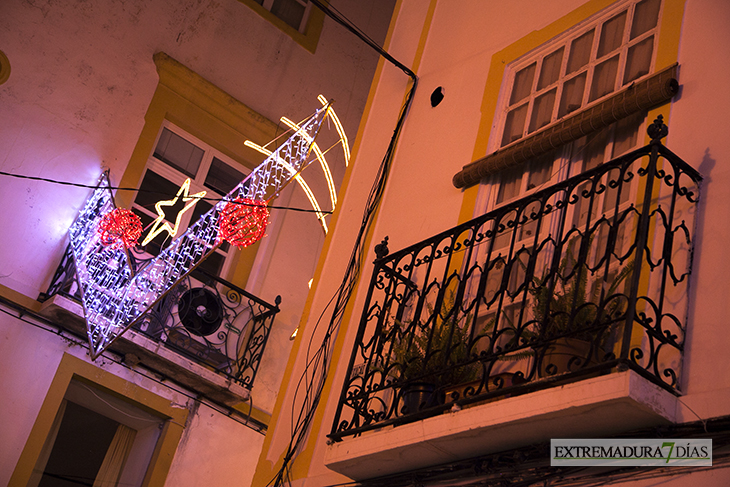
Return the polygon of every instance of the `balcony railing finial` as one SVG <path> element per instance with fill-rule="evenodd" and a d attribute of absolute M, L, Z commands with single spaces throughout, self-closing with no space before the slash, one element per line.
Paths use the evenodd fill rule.
<path fill-rule="evenodd" d="M 378 244 L 374 247 L 374 251 L 376 254 L 376 260 L 379 260 L 385 257 L 389 254 L 388 244 L 388 236 L 385 236 L 383 240 Z"/>
<path fill-rule="evenodd" d="M 660 143 L 661 139 L 668 135 L 668 129 L 667 125 L 663 123 L 663 115 L 659 114 L 655 120 L 652 124 L 648 126 L 647 130 L 647 134 L 651 137 L 653 143 Z"/>

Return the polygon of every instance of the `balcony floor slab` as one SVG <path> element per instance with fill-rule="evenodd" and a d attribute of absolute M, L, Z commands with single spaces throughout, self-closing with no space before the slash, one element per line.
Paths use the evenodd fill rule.
<path fill-rule="evenodd" d="M 365 433 L 358 437 L 347 437 L 326 447 L 325 462 L 328 468 L 356 480 L 382 476 L 503 451 L 556 438 L 599 438 L 637 429 L 676 422 L 676 396 L 641 377 L 635 372 L 629 370 L 583 380 L 540 391 L 473 406 L 415 422 Z"/>
<path fill-rule="evenodd" d="M 130 329 L 117 339 L 110 348 L 111 351 L 126 357 L 134 356 L 136 362 L 163 376 L 169 378 L 192 391 L 220 403 L 231 407 L 249 399 L 249 390 L 227 378 L 167 348 L 163 344 Z M 40 314 L 52 320 L 77 335 L 86 336 L 86 325 L 83 308 L 80 304 L 61 295 L 55 295 L 43 303 Z"/>

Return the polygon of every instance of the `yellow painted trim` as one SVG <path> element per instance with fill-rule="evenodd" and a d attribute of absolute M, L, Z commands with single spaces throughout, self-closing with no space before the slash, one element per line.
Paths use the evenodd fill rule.
<path fill-rule="evenodd" d="M 322 437 L 322 429 L 329 430 L 329 425 L 323 424 L 326 406 L 326 401 L 322 401 L 315 413 L 308 439 L 305 446 L 296 458 L 291 471 L 291 479 L 307 478 L 312 462 L 315 448 Z M 334 345 L 331 360 L 332 365 L 341 363 L 340 357 L 344 352 L 347 357 L 351 352 L 346 343 L 347 331 L 350 325 L 359 326 L 359 320 L 353 320 L 354 306 L 354 298 L 348 304 L 343 314 L 342 323 Z M 422 59 L 438 0 L 431 0 L 424 22 L 412 65 L 412 71 L 417 73 Z M 380 210 L 380 206 L 378 206 L 369 229 L 365 237 L 363 248 L 368 249 L 372 248 L 373 236 Z M 327 377 L 322 393 L 322 398 L 329 398 L 334 386 L 334 373 L 330 373 Z M 354 287 L 352 297 L 357 296 L 360 285 L 363 281 L 369 282 L 368 276 L 361 275 Z M 412 85 L 412 80 L 407 86 L 406 93 Z"/>
<path fill-rule="evenodd" d="M 487 154 L 488 144 L 497 109 L 497 105 L 504 76 L 505 67 L 530 51 L 540 46 L 611 5 L 616 0 L 591 0 L 542 29 L 532 32 L 493 55 L 491 61 L 481 105 L 481 118 L 472 156 L 472 161 L 483 157 Z M 663 9 L 659 32 L 659 39 L 655 64 L 655 72 L 677 62 L 681 29 L 685 0 L 663 0 Z M 459 224 L 472 219 L 475 211 L 479 184 L 465 190 L 459 215 Z"/>
<path fill-rule="evenodd" d="M 5 83 L 9 77 L 11 72 L 11 68 L 9 60 L 4 52 L 0 50 L 0 84 Z"/>
<path fill-rule="evenodd" d="M 143 410 L 166 420 L 143 482 L 144 487 L 163 486 L 183 431 L 189 410 L 182 408 L 174 408 L 168 400 L 77 357 L 64 353 L 47 393 L 33 427 L 10 480 L 9 487 L 19 487 L 27 485 L 34 467 L 43 447 L 63 398 L 72 379 L 80 380 L 131 403 Z"/>
<path fill-rule="evenodd" d="M 639 279 L 638 296 L 646 295 L 649 291 L 652 274 L 652 270 L 645 259 L 640 263 L 641 267 L 638 269 L 641 274 Z M 647 127 L 661 114 L 664 119 L 664 123 L 668 124 L 671 103 L 669 102 L 658 107 L 648 111 L 645 123 Z M 632 326 L 630 341 L 630 349 L 640 348 L 646 333 L 644 328 L 634 322 Z M 641 210 L 641 204 L 646 198 L 646 186 L 642 184 L 638 188 L 636 199 L 638 209 Z M 661 185 L 655 181 L 651 198 L 653 202 L 657 201 L 660 195 Z M 657 227 L 650 224 L 649 229 L 648 242 L 654 242 L 657 234 Z M 651 137 L 645 131 L 644 136 L 644 145 L 648 145 L 651 141 Z M 632 232 L 631 242 L 635 242 L 637 230 L 639 229 L 635 227 Z M 663 158 L 660 158 L 657 165 L 658 170 L 662 169 Z M 623 345 L 623 340 L 616 344 L 619 347 Z M 667 141 L 663 139 L 663 144 Z M 620 352 L 620 348 L 616 349 Z"/>
<path fill-rule="evenodd" d="M 268 427 L 271 421 L 271 414 L 255 406 L 255 404 L 252 408 L 249 402 L 242 402 L 232 407 L 248 417 L 250 411 L 250 418 L 254 420 L 259 423 Z"/>
<path fill-rule="evenodd" d="M 284 380 L 279 391 L 252 483 L 252 487 L 266 486 L 273 477 L 283 460 L 283 451 L 279 456 L 278 461 L 274 464 L 268 460 L 269 453 L 273 439 L 276 435 L 279 417 L 283 414 L 288 414 L 289 410 L 284 408 L 284 402 L 290 382 Z M 313 301 L 316 294 L 333 236 L 337 232 L 329 231 L 325 239 L 300 321 L 298 333 L 291 350 L 284 374 L 285 378 L 292 377 L 308 322 Z M 340 186 L 338 200 L 343 201 L 350 181 L 353 169 L 357 163 L 357 157 L 365 129 L 365 124 L 371 112 L 378 86 L 386 61 L 381 57 L 376 68 L 356 136 L 353 145 L 350 162 Z M 384 45 L 388 46 L 392 37 L 403 0 L 397 0 Z M 340 216 L 342 205 L 339 205 L 332 214 L 330 228 L 335 229 Z M 340 332 L 340 337 L 346 335 L 347 321 L 343 319 L 343 326 Z M 313 428 L 309 435 L 317 435 Z M 311 463 L 311 452 L 307 456 Z M 332 359 L 337 351 L 337 346 Z"/>
<path fill-rule="evenodd" d="M 324 12 L 314 6 L 311 7 L 309 18 L 306 26 L 305 33 L 301 33 L 267 10 L 253 0 L 238 0 L 242 3 L 250 8 L 290 37 L 299 44 L 313 54 L 315 53 L 318 42 L 323 26 L 325 16 Z M 323 0 L 325 4 L 329 4 L 329 0 Z"/>
<path fill-rule="evenodd" d="M 240 164 L 249 171 L 256 167 L 259 161 L 252 160 L 254 153 L 243 145 L 246 139 L 262 142 L 272 140 L 277 134 L 277 125 L 164 53 L 160 52 L 153 57 L 160 80 L 146 113 L 144 126 L 119 185 L 123 187 L 138 187 L 164 120 L 168 120 Z M 238 285 L 246 282 L 253 266 L 259 242 L 243 250 L 232 249 L 228 257 L 232 259 L 231 271 L 224 278 Z M 136 193 L 121 191 L 116 194 L 116 206 L 130 208 Z"/>
<path fill-rule="evenodd" d="M 662 16 L 660 20 L 658 44 L 655 65 L 655 71 L 658 71 L 678 62 L 679 48 L 682 24 L 686 0 L 664 0 L 663 7 Z M 668 113 L 665 113 L 665 121 L 668 120 Z"/>
<path fill-rule="evenodd" d="M 30 311 L 39 312 L 41 308 L 41 303 L 34 299 L 27 296 L 4 285 L 0 284 L 0 297 L 4 298 L 21 306 Z"/>
<path fill-rule="evenodd" d="M 252 486 L 265 486 L 271 479 L 282 462 L 283 452 L 276 464 L 272 465 L 267 457 L 280 415 L 289 413 L 283 407 L 289 382 L 282 384 L 275 407 L 270 428 L 264 443 Z M 316 412 L 309 433 L 309 439 L 293 464 L 290 474 L 291 480 L 307 478 L 312 462 L 315 448 L 321 439 L 322 428 L 328 429 L 328 425 L 323 425 L 326 403 L 322 402 Z M 308 321 L 312 303 L 324 266 L 334 232 L 328 232 L 315 273 L 312 286 L 300 322 L 300 329 L 291 352 L 284 376 L 291 377 L 293 373 Z M 352 164 L 348 167 L 340 189 L 340 195 L 344 194 L 349 183 L 352 169 L 357 164 L 357 155 L 379 83 L 384 65 L 382 57 L 378 63 L 356 138 L 353 145 Z M 348 328 L 351 323 L 354 310 L 353 299 L 345 310 L 331 358 L 331 364 L 339 363 L 342 352 L 349 353 L 344 346 Z M 425 44 L 438 0 L 431 0 L 413 63 L 413 71 L 417 71 L 425 48 Z M 389 45 L 403 1 L 398 0 L 386 38 L 385 46 Z M 365 237 L 364 248 L 371 248 L 374 228 L 379 214 L 379 208 L 373 219 L 373 224 Z M 330 374 L 327 379 L 321 396 L 325 398 L 330 396 L 333 387 L 334 375 Z M 339 206 L 332 216 L 332 229 L 341 215 Z M 353 292 L 354 297 L 362 281 L 362 277 L 357 283 Z M 411 82 L 406 90 L 410 89 Z"/>

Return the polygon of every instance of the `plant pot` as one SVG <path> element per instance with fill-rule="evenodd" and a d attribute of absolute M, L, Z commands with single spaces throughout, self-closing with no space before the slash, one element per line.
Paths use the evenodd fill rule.
<path fill-rule="evenodd" d="M 397 411 L 398 415 L 407 415 L 415 413 L 419 411 L 439 404 L 436 395 L 436 387 L 433 383 L 423 382 L 415 382 L 407 384 L 401 389 L 399 406 Z"/>
<path fill-rule="evenodd" d="M 547 348 L 539 366 L 539 377 L 547 377 L 575 371 L 586 366 L 599 363 L 594 353 L 587 362 L 588 355 L 591 351 L 591 342 L 575 338 L 560 338 L 550 343 Z"/>

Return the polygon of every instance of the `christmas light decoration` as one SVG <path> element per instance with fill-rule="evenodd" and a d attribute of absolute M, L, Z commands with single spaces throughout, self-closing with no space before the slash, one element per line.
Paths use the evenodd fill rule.
<path fill-rule="evenodd" d="M 240 249 L 251 245 L 259 240 L 264 236 L 268 220 L 269 213 L 265 202 L 259 201 L 254 201 L 247 198 L 238 198 L 227 203 L 220 212 L 220 221 L 219 238 L 228 242 L 236 246 Z"/>
<path fill-rule="evenodd" d="M 328 186 L 332 208 L 336 208 L 336 191 L 332 175 L 324 156 L 317 143 L 313 141 L 312 150 L 320 163 L 323 172 Z M 281 117 L 280 120 L 286 125 L 295 130 L 299 130 L 299 125 L 285 117 Z M 333 110 L 329 111 L 333 113 Z"/>
<path fill-rule="evenodd" d="M 289 165 L 284 162 L 282 165 L 293 174 L 296 181 L 305 193 L 312 206 L 316 213 L 317 217 L 321 224 L 326 235 L 328 231 L 327 225 L 325 220 L 325 216 L 313 192 L 304 179 L 300 174 L 296 174 L 296 171 Z M 271 156 L 273 152 L 248 140 L 246 140 L 243 144 L 254 149 L 266 155 Z"/>
<path fill-rule="evenodd" d="M 322 151 L 316 142 L 312 142 L 311 148 L 319 162 L 325 177 L 328 187 L 332 209 L 336 207 L 337 201 L 336 190 L 332 175 L 328 164 Z M 301 175 L 296 175 L 295 179 L 305 193 L 316 213 L 325 234 L 327 234 L 328 230 L 325 215 L 322 211 L 320 206 L 315 196 Z M 349 143 L 341 123 L 333 108 L 330 105 L 326 116 L 332 120 L 339 135 L 343 150 L 346 168 L 349 165 L 350 155 Z M 243 144 L 268 156 L 272 154 L 265 146 L 261 146 L 247 139 Z M 286 117 L 281 117 L 280 121 L 293 130 L 299 130 L 300 126 Z M 318 99 L 324 107 L 328 107 L 329 103 L 325 97 L 320 94 Z"/>
<path fill-rule="evenodd" d="M 151 229 L 141 245 L 144 246 L 153 240 L 161 231 L 166 231 L 171 237 L 175 237 L 184 213 L 193 207 L 199 200 L 205 196 L 206 191 L 202 191 L 192 195 L 188 195 L 191 182 L 191 178 L 187 178 L 174 198 L 170 200 L 158 201 L 155 206 L 158 216 L 154 222 Z M 173 207 L 176 203 L 182 194 L 182 201 L 187 203 L 177 214 L 174 227 L 169 224 L 165 219 L 165 215 L 163 207 Z"/>
<path fill-rule="evenodd" d="M 103 245 L 109 245 L 117 249 L 123 249 L 135 246 L 142 233 L 142 225 L 139 216 L 127 209 L 121 208 L 117 208 L 105 214 L 99 223 L 97 229 L 100 235 L 100 240 Z"/>
<path fill-rule="evenodd" d="M 97 186 L 69 230 L 70 241 L 85 313 L 91 358 L 95 359 L 166 293 L 206 258 L 213 253 L 222 240 L 219 234 L 221 214 L 228 203 L 243 200 L 267 202 L 307 166 L 310 148 L 329 109 L 326 105 L 319 110 L 229 193 L 153 259 L 134 273 L 126 249 L 104 244 L 97 229 L 104 216 L 115 209 L 107 173 L 102 175 Z M 190 196 L 183 187 L 176 197 L 189 203 L 198 198 L 198 194 Z"/>
<path fill-rule="evenodd" d="M 328 115 L 333 122 L 337 131 L 339 135 L 343 150 L 345 162 L 346 167 L 348 167 L 351 155 L 348 139 L 345 132 L 343 127 L 338 117 L 332 108 L 328 114 Z M 318 97 L 318 99 L 323 106 L 328 106 L 330 103 L 321 93 Z"/>

